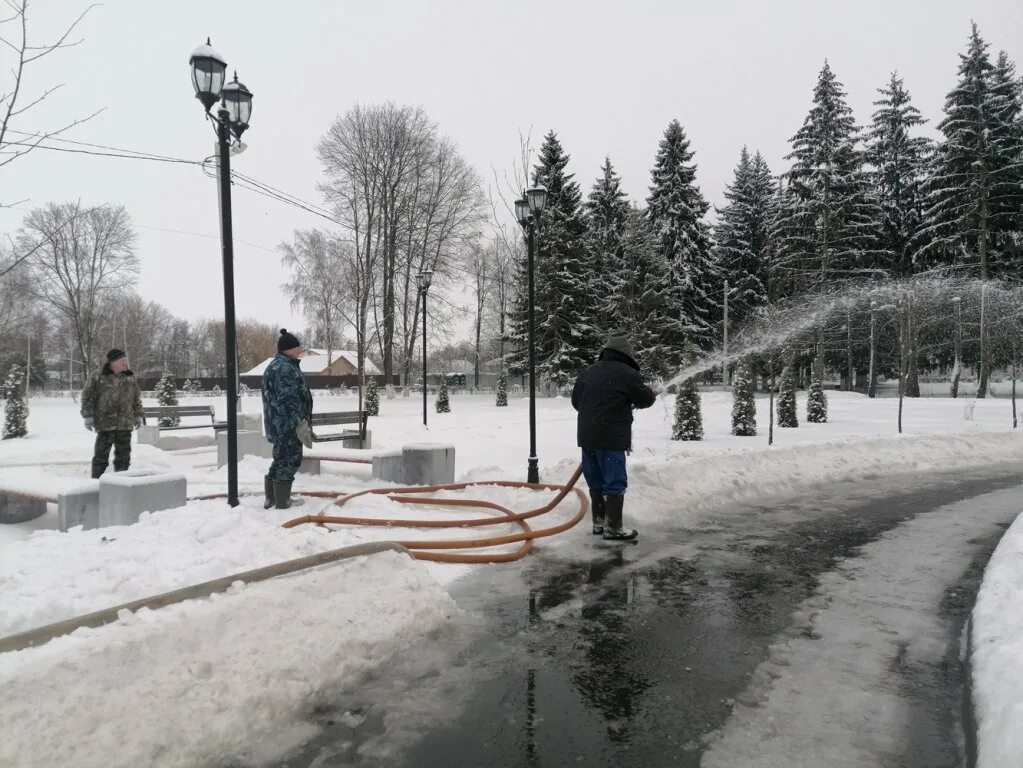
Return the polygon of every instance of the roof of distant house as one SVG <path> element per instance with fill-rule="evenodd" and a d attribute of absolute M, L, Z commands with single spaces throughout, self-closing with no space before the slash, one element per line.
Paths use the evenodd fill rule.
<path fill-rule="evenodd" d="M 327 350 L 308 348 L 305 355 L 300 360 L 300 366 L 303 373 L 316 375 L 324 373 L 332 363 L 340 359 L 344 359 L 356 369 L 358 357 L 356 352 L 352 351 L 336 350 L 332 351 L 328 360 Z M 257 366 L 241 375 L 250 376 L 261 376 L 274 357 L 265 360 Z M 367 358 L 364 363 L 366 375 L 378 375 L 381 371 Z"/>

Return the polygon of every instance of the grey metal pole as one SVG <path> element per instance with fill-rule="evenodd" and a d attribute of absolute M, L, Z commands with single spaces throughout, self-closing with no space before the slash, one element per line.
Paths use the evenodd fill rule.
<path fill-rule="evenodd" d="M 730 386 L 730 373 L 728 357 L 728 341 L 729 319 L 729 306 L 728 302 L 729 294 L 729 280 L 724 280 L 724 306 L 723 323 L 723 353 L 724 357 L 723 368 L 723 377 L 725 386 Z"/>
<path fill-rule="evenodd" d="M 530 220 L 528 228 L 528 327 L 529 359 L 529 416 L 530 450 L 528 461 L 527 483 L 539 483 L 538 462 L 536 441 L 535 381 L 536 377 L 535 356 L 535 330 L 534 247 L 536 224 L 536 216 Z"/>
<path fill-rule="evenodd" d="M 423 424 L 427 427 L 427 415 L 428 411 L 427 404 L 427 309 L 426 305 L 427 291 L 424 287 L 422 291 L 423 319 L 423 335 L 422 366 L 423 392 Z"/>
<path fill-rule="evenodd" d="M 233 507 L 238 506 L 237 398 L 237 357 L 233 262 L 233 238 L 231 198 L 229 113 L 224 107 L 217 112 L 218 155 L 219 176 L 224 284 L 227 403 L 227 438 L 228 504 Z"/>

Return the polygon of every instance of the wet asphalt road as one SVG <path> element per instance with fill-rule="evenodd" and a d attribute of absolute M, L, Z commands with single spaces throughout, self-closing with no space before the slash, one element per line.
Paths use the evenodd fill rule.
<path fill-rule="evenodd" d="M 420 768 L 552 766 L 698 766 L 708 735 L 721 728 L 771 643 L 792 627 L 792 612 L 815 590 L 819 577 L 861 547 L 908 519 L 953 502 L 1022 483 L 1017 467 L 996 466 L 968 473 L 906 476 L 813 489 L 798 498 L 776 499 L 704 516 L 702 525 L 670 531 L 643 530 L 639 544 L 609 546 L 575 529 L 576 543 L 557 551 L 542 548 L 520 564 L 484 571 L 452 590 L 459 604 L 476 618 L 429 639 L 410 657 L 393 661 L 331 707 L 311 715 L 323 733 L 281 766 L 416 766 Z M 939 664 L 894 669 L 912 724 L 899 768 L 952 768 L 964 765 L 965 749 L 961 733 L 963 672 L 958 643 L 986 563 L 1008 521 L 994 519 L 987 534 L 970 541 L 969 555 L 958 583 L 948 585 L 938 611 L 948 631 L 949 648 Z"/>

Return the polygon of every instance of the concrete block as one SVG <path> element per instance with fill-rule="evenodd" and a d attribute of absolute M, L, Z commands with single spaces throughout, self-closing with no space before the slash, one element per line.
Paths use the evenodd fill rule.
<path fill-rule="evenodd" d="M 239 460 L 247 456 L 254 456 L 264 458 L 272 458 L 273 447 L 260 432 L 238 430 L 237 435 L 237 443 Z M 217 446 L 217 464 L 218 468 L 227 464 L 227 438 L 228 434 L 226 430 L 218 431 L 216 438 Z"/>
<path fill-rule="evenodd" d="M 344 448 L 361 449 L 368 449 L 372 448 L 372 431 L 367 429 L 364 441 L 357 438 L 350 438 L 341 441 Z"/>
<path fill-rule="evenodd" d="M 161 473 L 153 470 L 130 470 L 125 472 L 104 474 L 99 481 L 99 527 L 134 524 L 142 512 L 152 512 L 184 506 L 187 502 L 187 484 L 183 475 Z"/>
<path fill-rule="evenodd" d="M 76 488 L 58 494 L 58 526 L 60 531 L 65 532 L 71 528 L 80 525 L 86 530 L 93 529 L 99 527 L 99 481 L 95 480 Z"/>
<path fill-rule="evenodd" d="M 160 438 L 160 431 L 158 426 L 154 425 L 143 425 L 137 429 L 137 440 L 139 444 L 159 446 Z"/>
<path fill-rule="evenodd" d="M 453 483 L 455 470 L 455 449 L 453 445 L 424 443 L 403 446 L 402 453 L 404 483 L 408 485 L 419 485 L 428 486 Z"/>
<path fill-rule="evenodd" d="M 311 458 L 303 458 L 298 473 L 318 475 L 321 473 L 321 463 L 319 459 Z"/>
<path fill-rule="evenodd" d="M 15 495 L 6 495 L 0 490 L 0 524 L 16 524 L 31 521 L 43 515 L 47 510 L 47 502 L 41 499 L 27 498 Z"/>
<path fill-rule="evenodd" d="M 253 414 L 238 413 L 237 416 L 237 427 L 239 431 L 250 431 L 262 433 L 262 415 L 257 413 Z"/>
<path fill-rule="evenodd" d="M 401 449 L 375 453 L 372 459 L 372 479 L 377 480 L 405 484 L 403 453 Z"/>

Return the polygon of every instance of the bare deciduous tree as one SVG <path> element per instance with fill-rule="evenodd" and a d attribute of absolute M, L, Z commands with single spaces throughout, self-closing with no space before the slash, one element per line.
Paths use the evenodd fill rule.
<path fill-rule="evenodd" d="M 83 361 L 93 362 L 103 301 L 134 285 L 138 272 L 138 259 L 134 249 L 135 235 L 129 216 L 123 207 L 96 208 L 83 215 L 80 203 L 52 203 L 28 214 L 19 233 L 18 244 L 23 251 L 34 250 L 28 261 L 31 277 L 28 286 L 29 294 L 66 319 L 71 329 Z"/>
<path fill-rule="evenodd" d="M 291 270 L 292 278 L 284 287 L 291 299 L 291 307 L 300 309 L 325 340 L 328 357 L 337 349 L 337 330 L 340 313 L 337 307 L 343 303 L 341 276 L 344 266 L 341 260 L 341 250 L 322 230 L 295 231 L 294 243 L 282 243 L 279 247 L 282 257 L 282 263 Z"/>

